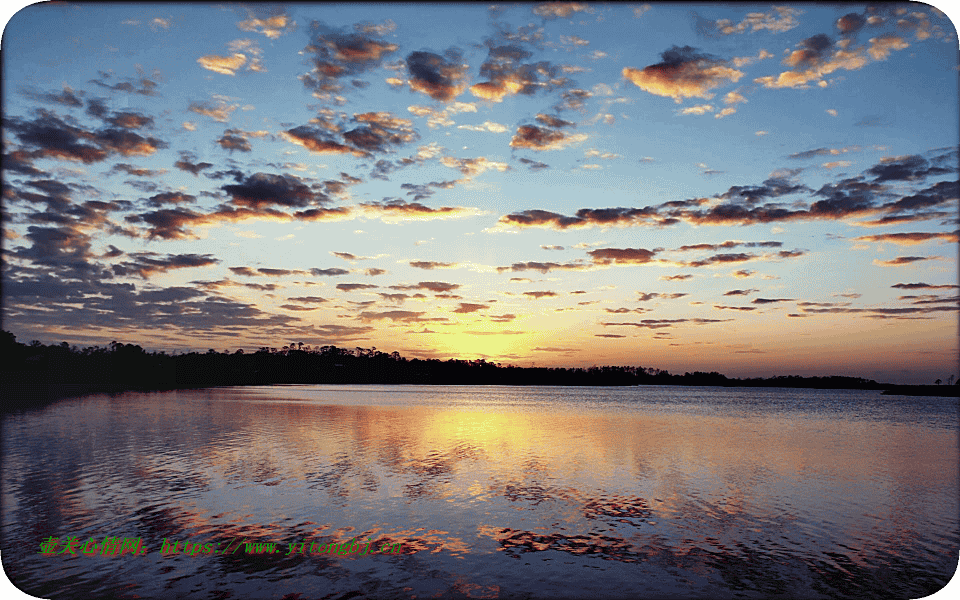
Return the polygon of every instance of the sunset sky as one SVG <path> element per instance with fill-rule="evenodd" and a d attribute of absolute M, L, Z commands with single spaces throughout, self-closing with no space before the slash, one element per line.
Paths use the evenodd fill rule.
<path fill-rule="evenodd" d="M 297 343 L 395 351 L 409 358 L 478 358 L 524 366 L 632 365 L 684 371 L 719 371 L 729 376 L 848 375 L 900 383 L 929 383 L 958 373 L 958 40 L 946 15 L 924 4 L 540 4 L 268 5 L 60 3 L 28 6 L 11 18 L 3 34 L 3 327 L 21 340 L 98 346 L 116 340 L 162 351 L 255 349 Z"/>

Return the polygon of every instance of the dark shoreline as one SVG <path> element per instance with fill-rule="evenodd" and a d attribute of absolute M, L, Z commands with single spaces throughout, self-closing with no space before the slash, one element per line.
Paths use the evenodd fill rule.
<path fill-rule="evenodd" d="M 130 391 L 147 393 L 167 391 L 255 385 L 291 385 L 287 382 L 165 386 L 140 386 L 116 383 L 71 383 L 36 381 L 11 381 L 4 372 L 3 382 L 0 386 L 0 415 L 44 407 L 57 401 L 99 394 L 118 394 Z M 602 387 L 711 387 L 738 388 L 777 387 L 785 389 L 802 389 L 845 390 L 849 389 L 882 390 L 882 395 L 895 396 L 960 397 L 960 386 L 950 385 L 911 385 L 883 384 L 880 388 L 872 387 L 866 388 L 758 385 L 714 385 L 665 383 L 667 384 L 607 385 Z M 377 382 L 340 382 L 332 384 L 327 382 L 298 383 L 292 385 L 504 385 L 528 387 L 552 387 L 541 383 L 526 384 L 506 383 L 455 383 L 447 382 L 435 384 Z M 582 386 L 560 386 L 565 387 L 586 387 Z"/>

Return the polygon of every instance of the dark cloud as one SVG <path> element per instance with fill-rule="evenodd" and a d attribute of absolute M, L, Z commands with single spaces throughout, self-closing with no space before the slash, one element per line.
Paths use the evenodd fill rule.
<path fill-rule="evenodd" d="M 467 314 L 472 313 L 489 308 L 489 306 L 484 304 L 464 303 L 460 303 L 460 306 L 456 309 L 451 312 L 461 314 Z"/>
<path fill-rule="evenodd" d="M 722 295 L 727 296 L 747 295 L 760 291 L 757 289 L 746 289 L 744 290 L 738 289 L 734 290 L 729 290 Z"/>
<path fill-rule="evenodd" d="M 690 295 L 686 293 L 651 293 L 637 292 L 638 296 L 637 301 L 642 302 L 646 302 L 656 298 L 669 299 L 677 299 Z"/>
<path fill-rule="evenodd" d="M 115 127 L 126 129 L 135 129 L 148 128 L 153 126 L 154 122 L 153 118 L 139 113 L 129 112 L 116 112 L 104 120 Z"/>
<path fill-rule="evenodd" d="M 710 99 L 713 95 L 710 90 L 730 82 L 736 82 L 743 76 L 743 72 L 727 66 L 725 61 L 709 55 L 700 53 L 690 46 L 673 46 L 661 54 L 662 62 L 639 69 L 623 68 L 622 75 L 642 89 L 652 94 L 673 98 L 679 104 L 684 98 L 695 97 Z"/>
<path fill-rule="evenodd" d="M 359 318 L 364 321 L 379 320 L 388 319 L 395 322 L 419 322 L 431 319 L 420 319 L 425 312 L 419 312 L 396 310 L 395 311 L 375 312 L 370 312 L 364 311 L 359 314 Z"/>
<path fill-rule="evenodd" d="M 41 110 L 40 116 L 30 122 L 15 117 L 4 120 L 4 127 L 18 138 L 25 146 L 32 148 L 31 157 L 36 158 L 56 158 L 90 163 L 99 162 L 107 158 L 109 151 L 101 146 L 84 143 L 92 137 L 90 132 L 69 125 L 50 113 Z"/>
<path fill-rule="evenodd" d="M 547 297 L 555 297 L 559 295 L 555 292 L 551 291 L 531 291 L 529 292 L 523 292 L 523 295 L 536 299 Z"/>
<path fill-rule="evenodd" d="M 447 292 L 457 289 L 461 287 L 459 284 L 454 284 L 443 282 L 420 282 L 413 285 L 400 285 L 390 286 L 390 289 L 401 290 L 401 291 L 422 289 L 436 293 Z"/>
<path fill-rule="evenodd" d="M 146 223 L 150 226 L 149 233 L 149 238 L 174 239 L 181 239 L 191 237 L 188 227 L 210 222 L 209 217 L 192 211 L 188 209 L 178 207 L 174 209 L 162 209 L 142 214 L 125 216 L 125 220 L 130 223 Z"/>
<path fill-rule="evenodd" d="M 912 181 L 921 180 L 927 177 L 936 175 L 951 174 L 955 170 L 948 168 L 930 166 L 927 160 L 917 154 L 908 156 L 883 158 L 880 163 L 868 169 L 865 173 L 874 176 L 874 182 L 897 181 Z"/>
<path fill-rule="evenodd" d="M 863 236 L 853 238 L 854 241 L 885 242 L 891 242 L 900 245 L 907 245 L 920 244 L 931 240 L 938 239 L 949 242 L 960 242 L 960 232 L 955 231 L 951 233 L 945 232 L 916 232 L 892 233 Z"/>
<path fill-rule="evenodd" d="M 280 133 L 281 137 L 288 141 L 302 146 L 313 152 L 323 154 L 350 154 L 363 157 L 370 156 L 366 151 L 357 149 L 348 145 L 338 142 L 335 137 L 322 129 L 305 126 L 300 126 Z"/>
<path fill-rule="evenodd" d="M 537 271 L 545 274 L 551 271 L 560 270 L 585 270 L 591 267 L 586 264 L 577 262 L 573 263 L 535 262 L 531 261 L 529 262 L 515 263 L 508 267 L 496 267 L 497 273 L 508 272 L 518 272 L 530 270 Z"/>
<path fill-rule="evenodd" d="M 210 163 L 202 162 L 193 162 L 197 160 L 196 156 L 191 153 L 181 151 L 180 153 L 181 159 L 175 162 L 174 166 L 181 170 L 189 172 L 196 176 L 204 169 L 214 166 Z"/>
<path fill-rule="evenodd" d="M 518 148 L 525 148 L 539 151 L 556 150 L 561 149 L 570 144 L 582 141 L 587 138 L 584 134 L 570 135 L 562 131 L 533 125 L 520 125 L 510 143 L 511 147 Z"/>
<path fill-rule="evenodd" d="M 756 298 L 752 300 L 752 304 L 767 304 L 783 302 L 795 302 L 797 299 L 776 299 L 760 298 Z"/>
<path fill-rule="evenodd" d="M 555 129 L 559 129 L 565 127 L 573 127 L 574 123 L 559 118 L 551 115 L 543 114 L 538 114 L 535 120 L 544 125 Z"/>
<path fill-rule="evenodd" d="M 364 270 L 364 274 L 368 276 L 376 276 L 388 273 L 386 270 L 378 268 L 368 268 Z"/>
<path fill-rule="evenodd" d="M 252 147 L 248 140 L 243 135 L 239 135 L 237 130 L 226 130 L 222 136 L 216 141 L 222 148 L 231 152 L 235 151 L 246 152 L 252 152 Z"/>
<path fill-rule="evenodd" d="M 700 267 L 718 264 L 723 264 L 745 262 L 758 258 L 758 255 L 745 253 L 722 253 L 698 260 L 683 263 L 684 266 L 695 267 Z"/>
<path fill-rule="evenodd" d="M 163 193 L 157 194 L 147 199 L 147 202 L 154 207 L 160 207 L 167 204 L 177 204 L 189 202 L 191 203 L 196 201 L 196 197 L 192 195 L 186 194 L 179 192 L 165 192 Z"/>
<path fill-rule="evenodd" d="M 323 193 L 308 186 L 295 176 L 257 173 L 246 178 L 237 184 L 225 185 L 220 188 L 230 195 L 233 203 L 238 205 L 256 209 L 270 205 L 301 208 L 311 205 L 326 203 L 330 199 Z"/>
<path fill-rule="evenodd" d="M 328 300 L 324 298 L 316 296 L 303 296 L 299 297 L 292 297 L 288 298 L 289 301 L 294 302 L 306 303 L 310 304 L 323 303 L 328 302 Z"/>
<path fill-rule="evenodd" d="M 152 137 L 144 137 L 131 131 L 120 129 L 106 129 L 95 132 L 89 136 L 92 140 L 106 150 L 126 156 L 149 156 L 159 149 L 168 147 L 167 143 Z"/>
<path fill-rule="evenodd" d="M 415 140 L 419 137 L 412 127 L 412 121 L 395 117 L 390 112 L 371 112 L 355 115 L 353 120 L 361 126 L 343 133 L 344 141 L 364 152 L 386 152 L 393 146 L 399 146 Z"/>
<path fill-rule="evenodd" d="M 342 275 L 349 274 L 349 270 L 338 268 L 332 268 L 324 269 L 314 268 L 309 271 L 311 275 L 318 276 L 338 276 Z"/>
<path fill-rule="evenodd" d="M 412 267 L 429 270 L 441 268 L 452 268 L 457 266 L 457 263 L 449 263 L 433 261 L 410 261 L 409 263 Z"/>
<path fill-rule="evenodd" d="M 127 93 L 132 93 L 141 95 L 152 96 L 158 95 L 154 88 L 158 87 L 156 82 L 146 77 L 135 78 L 124 78 L 124 80 L 117 83 L 108 83 L 104 80 L 111 79 L 112 75 L 100 71 L 100 79 L 94 79 L 89 81 L 105 89 Z"/>
<path fill-rule="evenodd" d="M 336 289 L 348 292 L 359 290 L 374 289 L 380 286 L 371 284 L 353 283 L 340 283 L 342 284 L 337 284 Z"/>
<path fill-rule="evenodd" d="M 680 281 L 687 280 L 693 278 L 693 275 L 687 274 L 677 274 L 679 275 L 667 276 L 661 276 L 660 279 L 667 281 Z"/>
<path fill-rule="evenodd" d="M 62 92 L 58 93 L 23 92 L 29 97 L 40 102 L 53 103 L 76 108 L 83 106 L 83 102 L 77 94 L 68 86 L 64 85 Z"/>
<path fill-rule="evenodd" d="M 443 56 L 431 52 L 421 51 L 413 52 L 407 56 L 406 62 L 410 78 L 408 83 L 413 90 L 421 92 L 436 100 L 443 101 L 449 101 L 457 97 L 462 91 L 466 84 L 466 66 L 459 50 L 452 48 L 446 51 Z"/>
<path fill-rule="evenodd" d="M 857 13 L 848 13 L 837 20 L 836 25 L 841 34 L 848 34 L 855 33 L 861 29 L 866 23 L 865 17 Z"/>
<path fill-rule="evenodd" d="M 645 264 L 651 262 L 658 251 L 639 248 L 604 248 L 590 251 L 588 253 L 595 264 L 604 265 L 616 264 L 625 265 L 630 265 Z"/>
<path fill-rule="evenodd" d="M 315 95 L 320 98 L 326 98 L 345 89 L 340 79 L 351 78 L 379 66 L 386 57 L 396 51 L 398 46 L 382 40 L 383 30 L 366 28 L 362 25 L 355 26 L 353 34 L 344 29 L 335 29 L 315 20 L 311 25 L 310 43 L 303 52 L 310 54 L 313 65 L 311 72 L 301 78 L 307 88 L 313 90 Z"/>
<path fill-rule="evenodd" d="M 520 158 L 519 161 L 524 164 L 526 164 L 531 171 L 537 171 L 548 168 L 550 166 L 545 163 L 525 158 Z"/>
<path fill-rule="evenodd" d="M 772 248 L 781 247 L 784 243 L 776 241 L 754 242 L 747 242 L 727 241 L 720 244 L 709 244 L 705 243 L 692 245 L 685 245 L 676 249 L 676 251 L 705 250 L 709 250 L 714 251 L 724 249 L 729 249 L 737 247 L 746 247 L 750 248 L 763 247 L 770 247 Z"/>
<path fill-rule="evenodd" d="M 931 256 L 901 256 L 890 260 L 884 261 L 875 260 L 874 263 L 879 266 L 898 266 L 923 261 L 937 259 L 941 257 Z"/>
<path fill-rule="evenodd" d="M 431 208 L 417 202 L 407 202 L 397 199 L 381 202 L 361 203 L 361 207 L 372 213 L 380 213 L 389 216 L 398 216 L 421 217 L 430 216 L 434 217 L 453 216 L 464 213 L 465 209 L 454 207 L 449 207 Z"/>
<path fill-rule="evenodd" d="M 148 278 L 158 273 L 162 273 L 176 269 L 201 267 L 214 265 L 221 262 L 210 254 L 167 254 L 164 258 L 154 252 L 140 252 L 127 254 L 132 260 L 121 262 L 112 266 L 113 273 L 118 276 L 137 276 L 144 279 Z"/>
<path fill-rule="evenodd" d="M 568 84 L 568 80 L 562 76 L 561 68 L 546 61 L 527 63 L 522 62 L 532 56 L 532 52 L 524 48 L 523 44 L 518 42 L 502 43 L 503 39 L 497 40 L 491 39 L 486 42 L 488 49 L 488 56 L 480 68 L 480 76 L 488 80 L 472 85 L 470 89 L 474 96 L 500 103 L 504 97 L 516 94 L 532 95 L 541 90 L 550 91 Z"/>
<path fill-rule="evenodd" d="M 127 175 L 139 177 L 156 177 L 165 173 L 165 170 L 155 170 L 137 167 L 126 163 L 118 163 L 111 166 L 110 174 L 121 172 L 126 173 Z"/>
<path fill-rule="evenodd" d="M 935 285 L 924 283 L 912 283 L 908 284 L 900 283 L 892 285 L 891 287 L 899 289 L 960 289 L 960 285 L 951 284 Z"/>

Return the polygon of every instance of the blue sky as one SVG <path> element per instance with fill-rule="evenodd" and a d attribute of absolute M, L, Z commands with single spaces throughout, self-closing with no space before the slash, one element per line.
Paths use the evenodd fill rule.
<path fill-rule="evenodd" d="M 12 16 L 4 31 L 4 326 L 20 339 L 88 345 L 120 340 L 160 351 L 281 347 L 291 342 L 380 349 L 420 358 L 478 358 L 522 365 L 578 366 L 624 364 L 742 376 L 844 374 L 889 381 L 926 382 L 957 372 L 957 36 L 950 19 L 934 7 L 920 4 L 545 4 L 250 5 L 34 4 Z"/>

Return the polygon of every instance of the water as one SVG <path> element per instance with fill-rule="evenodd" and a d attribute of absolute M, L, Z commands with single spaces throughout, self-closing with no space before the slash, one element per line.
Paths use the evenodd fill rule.
<path fill-rule="evenodd" d="M 19 588 L 41 598 L 424 598 L 636 598 L 651 597 L 920 598 L 940 589 L 954 575 L 960 550 L 957 399 L 884 396 L 875 391 L 653 387 L 625 388 L 559 388 L 392 386 L 267 386 L 84 397 L 3 418 L 2 557 L 5 571 Z M 146 554 L 43 556 L 39 544 L 50 537 L 100 543 L 107 537 L 140 538 Z M 365 555 L 310 554 L 310 545 L 357 541 L 374 548 Z M 205 544 L 211 553 L 162 555 L 165 540 Z M 243 541 L 277 543 L 276 554 L 247 554 Z"/>

